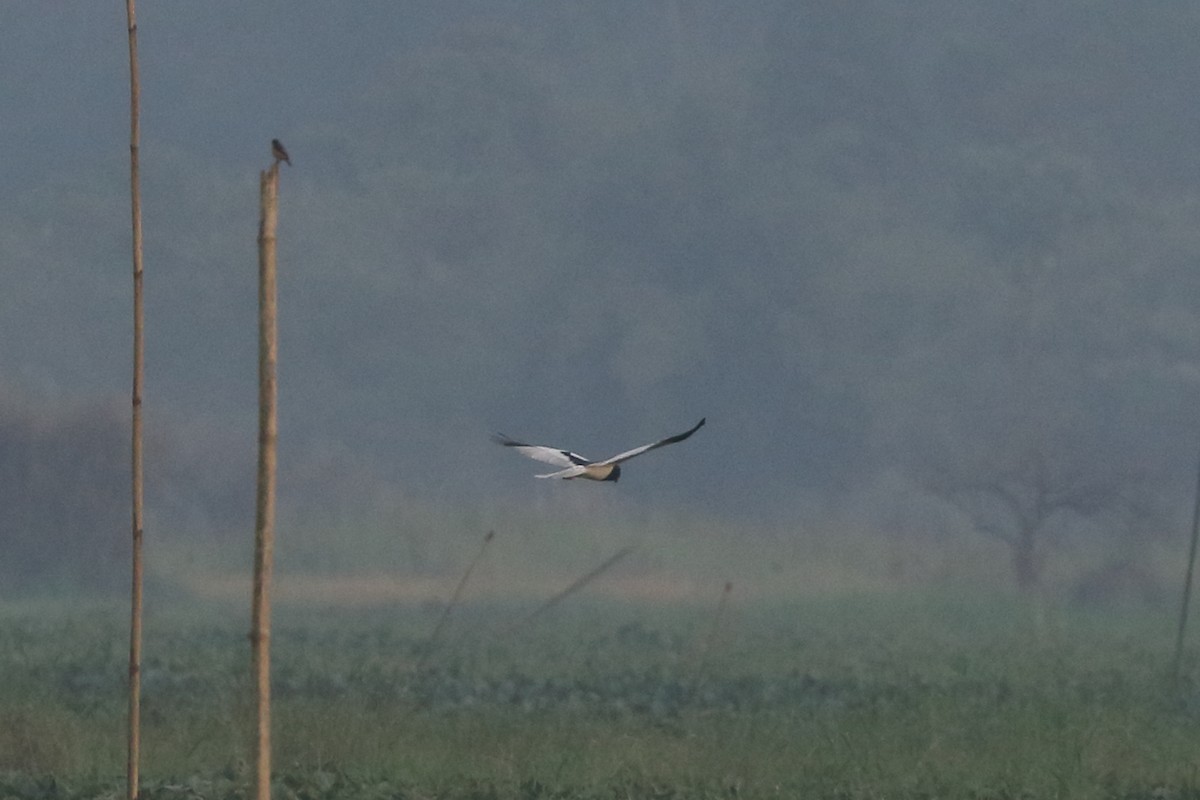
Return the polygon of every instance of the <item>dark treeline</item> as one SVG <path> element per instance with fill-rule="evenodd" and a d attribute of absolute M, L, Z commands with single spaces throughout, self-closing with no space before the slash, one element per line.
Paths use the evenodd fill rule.
<path fill-rule="evenodd" d="M 124 560 L 124 527 L 128 525 L 127 484 L 128 442 L 116 409 L 105 407 L 63 409 L 49 414 L 8 404 L 0 408 L 0 548 L 0 586 L 10 590 L 27 591 L 67 585 L 90 590 L 113 587 L 112 566 Z"/>
<path fill-rule="evenodd" d="M 845 486 L 887 463 L 938 462 L 949 451 L 988 452 L 1022 426 L 1038 441 L 1062 437 L 1085 461 L 1116 448 L 1138 461 L 1172 455 L 1190 428 L 1194 254 L 1184 119 L 1192 116 L 1173 83 L 1200 54 L 1182 30 L 1196 30 L 1194 17 L 1157 9 L 1103 16 L 1084 4 L 1050 13 L 1023 3 L 998 12 L 983 4 L 769 4 L 679 3 L 467 18 L 430 42 L 397 53 L 360 95 L 339 138 L 353 159 L 330 177 L 354 208 L 353 280 L 340 269 L 306 274 L 312 302 L 334 298 L 361 313 L 358 324 L 337 323 L 326 343 L 360 359 L 310 349 L 296 355 L 312 373 L 332 366 L 345 377 L 420 375 L 428 387 L 397 393 L 363 415 L 516 420 L 525 429 L 571 432 L 595 398 L 605 398 L 608 426 L 705 404 L 726 425 L 736 460 L 761 466 L 721 476 L 743 493 L 768 482 L 773 495 L 800 486 Z M 336 263 L 348 237 L 325 240 L 325 263 Z M 385 446 L 399 451 L 412 433 L 399 423 Z M 460 398 L 451 408 L 430 409 L 429 395 Z"/>
<path fill-rule="evenodd" d="M 992 507 L 998 487 L 1018 486 L 1030 497 L 1067 485 L 1074 525 L 1128 528 L 1180 503 L 1197 445 L 1198 334 L 1196 80 L 1200 72 L 1200 11 L 1180 6 L 860 0 L 856 2 L 454 3 L 289 4 L 284 27 L 275 11 L 219 2 L 202 16 L 245 15 L 241 34 L 146 10 L 147 22 L 193 43 L 181 52 L 145 37 L 149 399 L 188 423 L 185 438 L 249 436 L 253 390 L 251 218 L 253 161 L 239 148 L 270 139 L 234 122 L 254 101 L 253 89 L 235 82 L 216 90 L 233 65 L 280 75 L 269 109 L 290 120 L 283 135 L 297 165 L 285 178 L 281 219 L 281 427 L 284 450 L 345 473 L 477 504 L 527 485 L 528 471 L 483 447 L 494 428 L 601 455 L 707 415 L 711 426 L 689 446 L 707 457 L 620 487 L 645 500 L 788 512 L 809 496 L 869 495 L 887 473 L 989 529 L 1020 526 Z M 39 305 L 115 296 L 90 269 L 97 247 L 120 252 L 119 225 L 83 201 L 120 198 L 120 176 L 89 171 L 86 185 L 68 190 L 9 164 L 16 185 L 43 184 L 19 205 L 0 200 L 6 259 L 32 259 L 43 226 L 66 214 L 96 235 L 53 245 L 62 279 L 48 287 L 16 269 L 0 326 L 36 329 Z M 83 352 L 54 362 L 55 337 L 16 338 L 0 359 L 5 381 L 105 387 L 91 367 L 124 345 L 107 311 L 88 311 L 53 323 Z M 269 21 L 273 32 L 250 57 L 238 41 Z M 31 110 L 32 130 L 67 148 L 63 134 Z M 1120 503 L 1086 503 L 1101 487 L 1120 487 Z M 335 506 L 345 479 L 325 485 Z"/>

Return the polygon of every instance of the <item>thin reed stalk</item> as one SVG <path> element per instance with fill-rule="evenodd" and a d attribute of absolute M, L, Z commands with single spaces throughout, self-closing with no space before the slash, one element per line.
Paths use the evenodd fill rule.
<path fill-rule="evenodd" d="M 600 564 L 551 597 L 533 611 L 502 632 L 508 634 L 528 624 L 541 614 L 549 610 L 605 573 L 635 549 L 634 545 L 627 545 L 619 550 Z"/>
<path fill-rule="evenodd" d="M 1171 673 L 1172 685 L 1177 686 L 1181 676 L 1182 659 L 1184 640 L 1191 598 L 1195 562 L 1200 534 L 1200 467 L 1198 467 L 1196 493 L 1193 513 L 1189 551 L 1179 614 Z"/>
<path fill-rule="evenodd" d="M 133 287 L 133 351 L 131 404 L 131 593 L 130 630 L 128 672 L 127 777 L 127 798 L 136 800 L 140 787 L 140 745 L 141 737 L 140 714 L 142 640 L 143 570 L 142 558 L 143 540 L 144 472 L 142 434 L 142 400 L 144 369 L 143 248 L 139 158 L 140 142 L 140 84 L 137 51 L 137 30 L 135 0 L 126 0 L 129 59 L 130 93 L 130 177 Z"/>
<path fill-rule="evenodd" d="M 277 337 L 276 234 L 278 210 L 279 161 L 260 174 L 261 217 L 258 241 L 259 249 L 259 423 L 256 492 L 255 553 L 252 610 L 252 666 L 256 691 L 256 722 L 253 761 L 255 773 L 255 798 L 269 800 L 271 767 L 270 730 L 270 594 L 273 565 L 275 511 L 277 423 L 277 393 L 276 370 L 278 354 Z"/>
<path fill-rule="evenodd" d="M 733 583 L 727 581 L 712 617 L 712 621 L 707 634 L 700 642 L 693 659 L 695 663 L 694 672 L 696 676 L 701 675 L 707 664 L 707 658 L 719 636 L 727 609 L 729 597 L 733 587 Z"/>
<path fill-rule="evenodd" d="M 495 534 L 496 533 L 490 529 L 484 537 L 480 548 L 459 581 L 448 603 L 440 616 L 437 624 L 431 634 L 417 664 L 418 672 L 423 669 L 434 649 L 447 623 L 452 612 L 459 602 L 470 576 L 486 551 Z"/>

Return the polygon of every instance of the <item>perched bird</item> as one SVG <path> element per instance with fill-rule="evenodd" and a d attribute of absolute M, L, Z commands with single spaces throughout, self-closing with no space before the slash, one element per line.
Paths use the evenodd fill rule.
<path fill-rule="evenodd" d="M 289 155 L 283 144 L 277 139 L 272 139 L 271 145 L 272 155 L 276 162 L 282 161 L 291 166 L 291 163 Z"/>
<path fill-rule="evenodd" d="M 687 431 L 619 454 L 601 461 L 592 461 L 572 452 L 551 447 L 531 445 L 513 440 L 502 434 L 493 436 L 494 441 L 504 446 L 513 448 L 527 457 L 562 467 L 560 471 L 537 475 L 538 478 L 561 478 L 566 479 L 583 478 L 598 481 L 618 481 L 621 474 L 620 463 L 657 448 L 685 440 L 705 424 L 706 418 L 702 418 L 696 425 Z"/>

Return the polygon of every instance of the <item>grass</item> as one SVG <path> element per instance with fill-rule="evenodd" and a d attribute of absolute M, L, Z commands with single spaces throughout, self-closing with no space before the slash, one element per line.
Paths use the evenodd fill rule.
<path fill-rule="evenodd" d="M 313 612 L 284 607 L 278 612 L 274 659 L 276 797 L 534 797 L 1143 798 L 1200 797 L 1200 691 L 1191 685 L 1170 693 L 1163 682 L 1170 622 L 1143 610 L 1119 614 L 1060 609 L 1049 628 L 1034 628 L 1026 605 L 1002 595 L 965 602 L 960 592 L 874 593 L 777 603 L 738 602 L 735 589 L 718 636 L 713 637 L 713 603 L 646 606 L 579 597 L 505 637 L 489 635 L 523 614 L 524 605 L 468 604 L 456 612 L 443 645 L 424 667 L 418 664 L 438 610 L 411 606 Z M 123 763 L 123 617 L 117 604 L 84 607 L 9 606 L 0 616 L 0 798 L 119 796 Z M 148 797 L 244 797 L 251 714 L 246 622 L 217 609 L 189 609 L 149 615 L 144 670 L 144 779 Z M 703 672 L 693 668 L 697 648 L 709 639 Z"/>

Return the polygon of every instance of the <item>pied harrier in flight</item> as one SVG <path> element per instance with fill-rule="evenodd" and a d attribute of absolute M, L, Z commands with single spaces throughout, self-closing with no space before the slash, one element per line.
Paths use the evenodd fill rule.
<path fill-rule="evenodd" d="M 592 461 L 570 451 L 550 447 L 527 444 L 513 440 L 502 434 L 493 437 L 494 441 L 504 446 L 513 448 L 527 457 L 561 467 L 558 471 L 535 476 L 539 478 L 558 478 L 567 479 L 582 478 L 598 481 L 618 481 L 621 474 L 620 463 L 654 449 L 682 441 L 688 438 L 704 425 L 706 420 L 702 418 L 695 426 L 685 432 L 645 445 L 630 450 L 601 461 Z"/>

